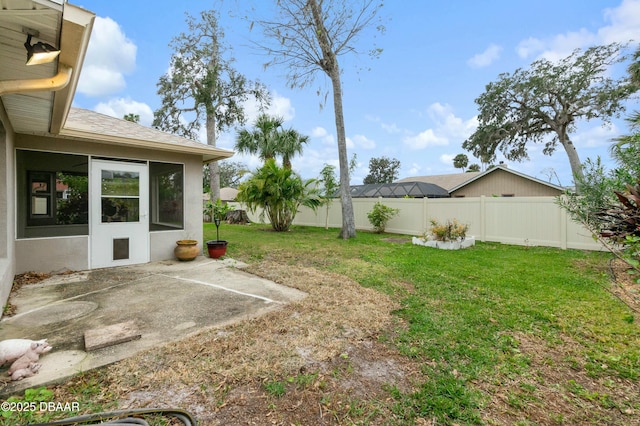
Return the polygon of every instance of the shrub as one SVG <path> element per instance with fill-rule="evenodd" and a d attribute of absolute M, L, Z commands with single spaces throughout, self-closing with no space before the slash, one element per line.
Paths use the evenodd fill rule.
<path fill-rule="evenodd" d="M 216 219 L 220 219 L 220 221 L 226 220 L 226 216 L 228 212 L 234 210 L 228 203 L 224 202 L 220 199 L 217 199 L 215 203 L 208 201 L 204 209 L 204 214 L 210 217 L 213 223 Z"/>
<path fill-rule="evenodd" d="M 373 231 L 376 233 L 383 233 L 389 220 L 398 214 L 400 210 L 393 208 L 387 206 L 379 202 L 376 202 L 373 208 L 367 215 L 368 218 L 373 227 Z"/>
<path fill-rule="evenodd" d="M 440 224 L 436 219 L 430 219 L 431 227 L 428 233 L 432 238 L 438 241 L 461 241 L 465 239 L 469 224 L 461 224 L 457 219 L 453 219 L 453 221 L 447 220 L 444 224 Z"/>
<path fill-rule="evenodd" d="M 635 274 L 640 274 L 640 163 L 638 159 L 640 152 L 640 112 L 635 112 L 628 120 L 634 133 L 614 139 L 616 143 L 610 148 L 611 156 L 617 161 L 617 167 L 607 172 L 599 157 L 594 161 L 588 160 L 582 165 L 584 177 L 576 182 L 580 193 L 569 191 L 557 199 L 557 203 L 568 212 L 573 220 L 584 225 L 603 245 L 617 257 L 626 262 Z"/>

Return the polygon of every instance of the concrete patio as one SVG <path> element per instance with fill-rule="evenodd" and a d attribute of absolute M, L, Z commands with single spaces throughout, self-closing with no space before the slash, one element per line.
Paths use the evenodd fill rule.
<path fill-rule="evenodd" d="M 81 372 L 109 364 L 154 347 L 178 340 L 209 327 L 221 326 L 260 315 L 305 297 L 304 293 L 255 276 L 242 271 L 243 264 L 230 259 L 216 260 L 200 256 L 191 262 L 165 261 L 132 266 L 86 271 L 53 276 L 36 284 L 26 285 L 13 293 L 10 302 L 17 307 L 16 315 L 0 320 L 0 341 L 13 338 L 46 339 L 54 349 L 40 357 L 41 369 L 35 376 L 11 383 L 6 375 L 7 364 L 0 371 L 3 382 L 0 392 L 1 397 L 21 392 L 24 389 L 62 381 Z M 133 332 L 130 340 L 89 351 L 85 348 L 86 331 L 100 332 L 123 323 L 133 327 Z"/>

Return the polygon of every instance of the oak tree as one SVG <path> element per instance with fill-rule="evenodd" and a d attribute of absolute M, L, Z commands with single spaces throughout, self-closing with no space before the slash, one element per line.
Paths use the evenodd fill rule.
<path fill-rule="evenodd" d="M 219 168 L 220 184 L 221 188 L 229 187 L 237 189 L 243 177 L 250 171 L 246 164 L 239 162 L 235 162 L 228 160 L 218 161 Z M 210 187 L 210 179 L 209 164 L 203 166 L 203 187 L 205 192 L 211 192 Z"/>
<path fill-rule="evenodd" d="M 192 15 L 187 16 L 188 32 L 176 36 L 169 45 L 175 50 L 170 61 L 170 70 L 160 78 L 157 84 L 158 92 L 162 99 L 161 107 L 154 113 L 154 127 L 192 139 L 197 140 L 199 131 L 204 123 L 206 131 L 207 145 L 216 146 L 217 132 L 222 132 L 237 124 L 244 124 L 247 119 L 244 108 L 244 103 L 253 97 L 262 106 L 270 101 L 268 90 L 260 83 L 249 80 L 232 66 L 233 59 L 227 56 L 228 49 L 224 44 L 223 38 L 224 34 L 218 23 L 218 17 L 214 11 L 202 11 L 198 19 Z M 210 163 L 210 177 L 212 198 L 213 202 L 219 198 L 220 182 L 218 161 Z"/>
<path fill-rule="evenodd" d="M 474 101 L 479 105 L 478 128 L 463 144 L 463 148 L 471 152 L 477 157 L 495 159 L 496 152 L 500 151 L 509 160 L 515 161 L 528 158 L 527 143 L 531 142 L 544 144 L 543 154 L 551 155 L 559 145 L 563 147 L 568 157 L 572 172 L 577 182 L 584 176 L 578 153 L 571 139 L 579 120 L 601 119 L 605 124 L 610 122 L 611 117 L 618 117 L 625 108 L 624 102 L 637 88 L 630 84 L 628 75 L 615 80 L 608 74 L 612 66 L 625 60 L 624 45 L 613 43 L 608 45 L 592 47 L 584 51 L 576 50 L 569 56 L 557 62 L 541 59 L 533 62 L 529 69 L 518 69 L 512 74 L 506 73 L 500 74 L 497 81 L 487 84 L 485 92 Z"/>
<path fill-rule="evenodd" d="M 369 162 L 369 173 L 363 180 L 363 184 L 391 183 L 399 177 L 400 161 L 394 158 L 392 160 L 384 156 L 379 158 L 371 158 Z"/>

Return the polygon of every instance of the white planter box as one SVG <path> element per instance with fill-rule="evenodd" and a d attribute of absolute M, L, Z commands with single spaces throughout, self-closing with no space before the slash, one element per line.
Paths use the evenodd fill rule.
<path fill-rule="evenodd" d="M 412 243 L 416 245 L 431 247 L 448 250 L 456 250 L 469 247 L 475 245 L 475 237 L 467 237 L 461 241 L 447 241 L 447 242 L 432 240 L 424 240 L 420 238 L 414 237 L 412 239 Z"/>

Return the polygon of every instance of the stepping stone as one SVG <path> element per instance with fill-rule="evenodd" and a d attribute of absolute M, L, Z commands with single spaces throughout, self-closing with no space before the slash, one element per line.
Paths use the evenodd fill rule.
<path fill-rule="evenodd" d="M 134 323 L 134 320 L 116 324 L 96 329 L 86 330 L 84 334 L 85 346 L 85 351 L 90 351 L 100 349 L 106 347 L 111 346 L 130 341 L 140 339 L 141 335 Z"/>

